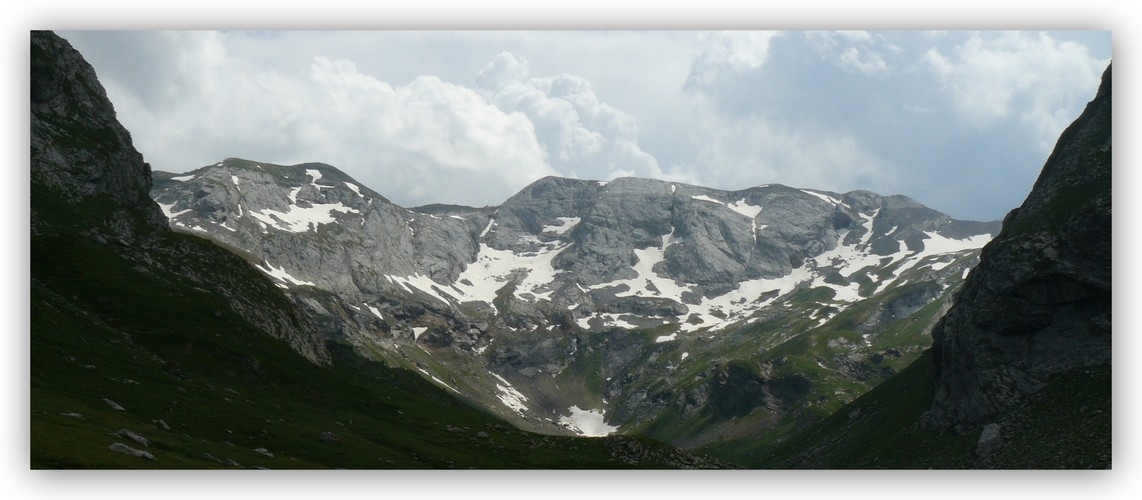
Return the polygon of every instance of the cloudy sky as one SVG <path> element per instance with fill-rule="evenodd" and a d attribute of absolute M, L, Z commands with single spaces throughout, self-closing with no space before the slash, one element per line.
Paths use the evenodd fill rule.
<path fill-rule="evenodd" d="M 283 165 L 314 161 L 332 164 L 404 207 L 445 202 L 477 206 L 498 204 L 529 183 L 547 175 L 606 180 L 621 176 L 650 177 L 726 189 L 773 183 L 843 192 L 858 189 L 908 196 L 959 219 L 996 220 L 1024 200 L 1059 134 L 1092 98 L 1111 55 L 1111 31 L 615 31 L 593 30 L 539 31 L 306 31 L 60 31 L 93 65 L 137 147 L 156 170 L 185 172 L 232 156 Z"/>

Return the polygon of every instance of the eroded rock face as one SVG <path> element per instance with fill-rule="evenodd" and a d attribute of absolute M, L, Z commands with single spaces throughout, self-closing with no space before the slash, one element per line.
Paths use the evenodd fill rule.
<path fill-rule="evenodd" d="M 133 146 L 130 134 L 117 120 L 113 109 L 91 66 L 66 41 L 50 32 L 32 31 L 31 36 L 31 119 L 30 152 L 31 179 L 33 184 L 45 186 L 60 193 L 72 203 L 100 196 L 106 196 L 125 209 L 139 215 L 144 222 L 156 228 L 166 228 L 166 219 L 150 199 L 151 169 Z M 129 233 L 132 223 L 114 225 Z"/>
<path fill-rule="evenodd" d="M 171 273 L 227 301 L 229 311 L 284 342 L 315 363 L 332 362 L 314 322 L 295 308 L 285 307 L 271 297 L 274 286 L 261 278 L 241 258 L 211 245 L 196 244 L 184 238 L 173 238 L 167 218 L 150 196 L 153 174 L 124 127 L 117 120 L 115 111 L 90 64 L 65 40 L 49 31 L 31 32 L 31 126 L 30 130 L 31 230 L 33 237 L 59 235 L 86 237 L 113 248 L 117 254 L 134 263 L 134 272 L 148 273 L 160 270 Z M 214 211 L 220 207 L 202 207 Z"/>
<path fill-rule="evenodd" d="M 937 395 L 924 421 L 930 426 L 964 430 L 983 423 L 1027 393 L 1036 390 L 1052 375 L 1079 367 L 1111 361 L 1111 67 L 1107 68 L 1096 96 L 1079 118 L 1063 133 L 1026 202 L 1007 216 L 1001 233 L 982 250 L 980 263 L 971 273 L 953 307 L 933 332 L 937 367 Z"/>
<path fill-rule="evenodd" d="M 772 185 L 726 191 L 648 179 L 625 178 L 604 182 L 549 177 L 535 182 L 498 207 L 407 209 L 395 205 L 327 164 L 279 166 L 234 158 L 181 175 L 158 172 L 152 194 L 177 228 L 202 234 L 248 253 L 285 287 L 310 285 L 336 294 L 355 307 L 376 308 L 383 317 L 386 297 L 465 309 L 465 315 L 482 319 L 495 316 L 513 329 L 529 329 L 554 323 L 566 323 L 593 330 L 628 324 L 647 327 L 693 320 L 699 329 L 743 319 L 750 309 L 728 304 L 755 301 L 765 290 L 729 296 L 747 282 L 788 292 L 780 281 L 798 269 L 797 281 L 817 277 L 848 297 L 890 278 L 888 269 L 903 259 L 979 247 L 998 230 L 998 224 L 954 220 L 902 196 L 885 197 L 862 191 L 837 194 Z"/>

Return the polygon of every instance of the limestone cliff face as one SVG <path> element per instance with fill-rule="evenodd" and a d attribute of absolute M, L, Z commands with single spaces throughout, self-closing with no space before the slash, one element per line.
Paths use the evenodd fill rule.
<path fill-rule="evenodd" d="M 166 225 L 165 218 L 148 196 L 151 185 L 151 172 L 141 155 L 133 146 L 130 134 L 117 120 L 113 109 L 91 66 L 66 41 L 50 32 L 31 32 L 31 158 L 31 179 L 33 183 L 45 186 L 62 194 L 64 198 L 74 203 L 101 196 L 106 196 L 156 229 Z M 120 222 L 116 226 L 129 232 L 131 225 Z M 123 213 L 117 215 L 127 218 L 133 217 Z"/>
<path fill-rule="evenodd" d="M 114 249 L 115 253 L 136 264 L 137 272 L 168 273 L 224 299 L 232 312 L 272 336 L 282 340 L 315 363 L 331 362 L 314 321 L 286 302 L 273 285 L 239 257 L 216 246 L 174 236 L 161 209 L 150 197 L 152 170 L 132 144 L 131 136 L 116 119 L 115 111 L 91 66 L 67 41 L 48 31 L 31 32 L 31 126 L 30 130 L 31 230 L 34 244 L 64 244 L 74 238 L 87 238 Z"/>
<path fill-rule="evenodd" d="M 1079 367 L 1111 362 L 1111 67 L 1107 68 L 1096 96 L 1079 118 L 1064 131 L 1025 203 L 1006 217 L 1002 232 L 982 250 L 980 263 L 970 274 L 953 307 L 933 332 L 937 369 L 937 394 L 925 421 L 935 427 L 965 429 L 985 422 L 1026 394 L 1037 389 L 1053 375 Z"/>
<path fill-rule="evenodd" d="M 747 318 L 757 307 L 746 307 L 764 292 L 790 292 L 794 283 L 832 288 L 839 301 L 849 302 L 886 289 L 908 268 L 926 258 L 941 259 L 977 249 L 998 230 L 998 224 L 954 220 L 903 196 L 882 196 L 862 191 L 840 194 L 770 185 L 727 191 L 649 179 L 622 178 L 607 182 L 548 177 L 537 181 L 497 207 L 408 209 L 397 206 L 328 164 L 282 166 L 237 159 L 228 159 L 181 175 L 157 172 L 153 194 L 175 228 L 208 236 L 247 253 L 284 287 L 312 286 L 336 294 L 355 306 L 383 307 L 377 303 L 403 296 L 402 303 L 427 302 L 436 308 L 465 310 L 462 315 L 483 321 L 495 316 L 514 329 L 532 329 L 554 323 L 573 323 L 584 329 L 599 330 L 628 322 L 644 327 L 690 324 L 685 331 L 717 327 Z M 953 285 L 961 275 L 936 263 Z"/>

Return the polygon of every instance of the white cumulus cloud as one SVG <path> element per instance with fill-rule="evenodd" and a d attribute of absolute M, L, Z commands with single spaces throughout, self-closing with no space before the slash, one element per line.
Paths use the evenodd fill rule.
<path fill-rule="evenodd" d="M 146 32 L 147 42 L 115 47 L 126 52 L 117 59 L 156 56 L 138 67 L 152 70 L 142 88 L 121 78 L 104 78 L 109 93 L 128 128 L 135 131 L 136 144 L 155 169 L 179 172 L 213 163 L 231 156 L 271 163 L 290 164 L 314 161 L 331 164 L 353 175 L 357 180 L 406 206 L 440 202 L 477 205 L 497 204 L 537 178 L 558 173 L 550 167 L 544 147 L 537 140 L 534 125 L 522 114 L 501 110 L 475 90 L 431 76 L 419 76 L 400 86 L 362 72 L 353 60 L 313 56 L 306 65 L 269 64 L 262 60 L 241 57 L 226 50 L 226 34 L 214 32 Z M 123 74 L 130 75 L 133 68 L 124 64 Z"/>
<path fill-rule="evenodd" d="M 710 112 L 715 107 L 699 103 L 693 106 L 695 122 L 701 130 L 700 163 L 696 166 L 706 184 L 729 189 L 737 189 L 764 183 L 779 183 L 797 187 L 814 187 L 843 191 L 876 183 L 878 188 L 889 190 L 897 188 L 881 174 L 886 168 L 884 161 L 864 150 L 853 136 L 842 132 L 818 130 L 812 133 L 788 127 L 765 116 L 750 116 L 730 118 Z M 699 101 L 706 98 L 701 95 L 693 97 Z"/>
<path fill-rule="evenodd" d="M 419 76 L 406 85 L 396 87 L 358 71 L 351 61 L 317 58 L 311 67 L 310 78 L 320 89 L 314 110 L 318 117 L 329 116 L 322 139 L 311 141 L 310 148 L 326 151 L 327 157 L 338 156 L 337 149 L 348 148 L 351 154 L 344 156 L 346 161 L 372 161 L 370 185 L 392 185 L 410 200 L 479 204 L 493 204 L 487 194 L 499 194 L 503 199 L 536 178 L 556 173 L 548 166 L 543 149 L 537 141 L 532 123 L 520 114 L 504 112 L 488 102 L 477 91 L 430 76 Z"/>
<path fill-rule="evenodd" d="M 1062 129 L 1074 119 L 1074 104 L 1090 99 L 1109 60 L 1092 57 L 1085 46 L 1074 42 L 1058 40 L 1046 33 L 1006 32 L 1001 34 L 977 33 L 948 51 L 928 50 L 923 60 L 952 99 L 955 109 L 978 127 L 990 127 L 1012 117 L 1038 132 L 1040 146 L 1045 152 L 1050 150 Z"/>
<path fill-rule="evenodd" d="M 991 220 L 1020 203 L 1057 136 L 1092 96 L 1110 56 L 1110 32 L 1085 31 L 1023 32 L 793 31 L 302 31 L 63 32 L 93 65 L 139 149 L 155 169 L 181 173 L 231 156 L 281 164 L 328 162 L 405 207 L 427 203 L 498 204 L 538 177 L 553 175 L 606 180 L 619 176 L 640 176 L 731 189 L 772 182 L 832 190 L 862 189 L 907 194 L 955 216 Z"/>
<path fill-rule="evenodd" d="M 763 31 L 722 31 L 705 34 L 698 41 L 703 46 L 702 50 L 692 62 L 688 85 L 703 85 L 712 83 L 729 73 L 754 70 L 762 66 L 767 59 L 771 40 L 781 32 Z"/>
<path fill-rule="evenodd" d="M 872 76 L 886 71 L 888 67 L 882 57 L 877 53 L 865 50 L 863 51 L 855 47 L 849 47 L 840 56 L 841 65 L 847 69 L 854 70 L 867 75 Z"/>
<path fill-rule="evenodd" d="M 902 49 L 888 42 L 884 36 L 861 30 L 841 30 L 839 31 L 811 31 L 805 33 L 806 38 L 826 58 L 847 71 L 859 73 L 868 76 L 876 76 L 885 74 L 890 68 L 882 51 L 894 55 L 899 53 Z"/>
<path fill-rule="evenodd" d="M 530 77 L 528 60 L 505 52 L 497 55 L 476 78 L 488 100 L 504 112 L 522 114 L 533 124 L 537 139 L 544 147 L 551 167 L 567 176 L 610 179 L 617 176 L 668 177 L 659 166 L 656 159 L 642 150 L 638 144 L 639 128 L 636 120 L 627 113 L 599 100 L 589 81 L 576 75 L 564 74 L 553 76 Z"/>

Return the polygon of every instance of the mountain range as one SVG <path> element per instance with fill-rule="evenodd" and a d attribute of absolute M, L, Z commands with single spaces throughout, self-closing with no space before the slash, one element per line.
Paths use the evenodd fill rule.
<path fill-rule="evenodd" d="M 931 366 L 921 393 L 900 391 L 898 401 L 930 403 L 906 425 L 916 432 L 970 437 L 1031 394 L 1048 394 L 1052 376 L 1109 364 L 1109 68 L 1101 92 L 1107 123 L 1067 129 L 1029 201 L 1002 223 L 956 221 L 906 197 L 765 185 L 728 191 L 648 179 L 540 179 L 496 207 L 400 207 L 328 164 L 286 165 L 231 158 L 182 174 L 151 172 L 118 122 L 92 70 L 64 41 L 47 32 L 32 33 L 32 315 L 33 463 L 44 467 L 131 466 L 139 455 L 99 445 L 71 455 L 49 436 L 72 434 L 94 442 L 109 432 L 126 440 L 140 433 L 117 425 L 144 425 L 184 467 L 234 466 L 234 447 L 268 467 L 290 466 L 258 442 L 280 443 L 301 467 L 522 467 L 746 467 L 853 466 L 819 453 L 845 445 L 792 448 L 885 391 Z M 229 405 L 266 425 L 226 424 L 217 417 Z M 398 444 L 388 431 L 403 428 L 420 426 L 415 439 Z M 989 466 L 1001 455 L 983 454 L 992 462 L 950 462 L 944 466 Z M 328 451 L 352 441 L 352 457 Z M 361 463 L 356 453 L 388 456 Z M 555 459 L 553 450 L 581 450 Z"/>
<path fill-rule="evenodd" d="M 445 388 L 533 431 L 588 434 L 636 430 L 687 447 L 715 442 L 743 428 L 769 427 L 789 418 L 808 422 L 843 404 L 916 357 L 928 341 L 923 327 L 895 335 L 880 335 L 886 329 L 914 323 L 929 327 L 938 306 L 912 317 L 931 302 L 946 302 L 976 260 L 979 250 L 999 229 L 999 223 L 959 222 L 907 198 L 860 191 L 842 194 L 772 185 L 725 191 L 648 179 L 624 178 L 607 181 L 542 178 L 498 206 L 479 208 L 452 206 L 401 208 L 327 164 L 282 166 L 233 158 L 182 174 L 156 172 L 152 194 L 177 231 L 206 236 L 242 253 L 325 326 L 323 335 L 347 340 L 376 359 L 418 371 Z M 775 347 L 803 342 L 807 335 L 823 347 L 792 347 L 790 354 L 813 369 L 779 367 L 793 360 L 774 358 Z"/>

